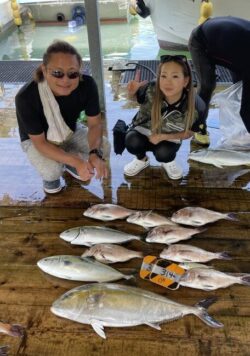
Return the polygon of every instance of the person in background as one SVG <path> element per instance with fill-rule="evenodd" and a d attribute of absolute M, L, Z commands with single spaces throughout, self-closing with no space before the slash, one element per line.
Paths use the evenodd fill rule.
<path fill-rule="evenodd" d="M 161 163 L 170 179 L 180 179 L 183 175 L 182 167 L 177 164 L 175 160 L 176 154 L 180 147 L 182 140 L 191 138 L 196 131 L 199 131 L 199 125 L 203 124 L 205 109 L 205 104 L 199 96 L 194 94 L 191 71 L 189 65 L 185 56 L 177 55 L 173 56 L 169 55 L 163 55 L 158 70 L 157 80 L 149 83 L 133 80 L 128 83 L 128 92 L 130 96 L 136 96 L 137 100 L 140 105 L 140 109 L 132 121 L 132 126 L 125 136 L 125 145 L 128 151 L 136 157 L 124 167 L 124 174 L 128 176 L 133 176 L 137 174 L 149 165 L 149 159 L 145 152 L 152 151 L 157 161 Z"/>
<path fill-rule="evenodd" d="M 199 83 L 198 89 L 198 93 L 204 101 L 206 105 L 206 113 L 205 118 L 207 117 L 212 94 L 216 86 L 216 65 L 220 65 L 230 70 L 233 74 L 233 81 L 242 80 L 242 94 L 240 114 L 247 131 L 250 132 L 250 74 L 249 59 L 250 51 L 248 46 L 250 39 L 250 21 L 234 17 L 218 17 L 209 19 L 193 30 L 189 40 L 189 48 L 197 75 Z M 204 143 L 209 143 L 209 140 L 206 141 L 206 136 L 204 136 Z M 206 127 L 204 127 L 204 134 L 206 134 Z"/>
<path fill-rule="evenodd" d="M 22 87 L 15 98 L 16 110 L 22 149 L 26 154 L 31 163 L 38 171 L 43 180 L 44 191 L 48 193 L 58 193 L 62 188 L 60 177 L 65 170 L 74 177 L 83 181 L 88 181 L 95 175 L 97 179 L 107 178 L 108 172 L 105 160 L 109 153 L 109 145 L 103 137 L 103 131 L 99 103 L 99 98 L 96 84 L 92 77 L 81 74 L 82 60 L 76 49 L 68 43 L 63 41 L 54 41 L 47 49 L 43 57 L 43 62 L 36 71 L 34 80 Z M 87 118 L 87 127 L 77 123 L 82 111 L 85 111 Z M 105 150 L 104 155 L 101 150 L 103 146 Z"/>

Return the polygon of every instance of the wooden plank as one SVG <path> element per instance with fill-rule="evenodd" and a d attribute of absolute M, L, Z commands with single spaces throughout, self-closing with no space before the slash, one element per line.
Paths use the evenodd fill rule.
<path fill-rule="evenodd" d="M 46 232 L 58 232 L 70 227 L 85 225 L 95 225 L 112 226 L 119 229 L 129 231 L 134 231 L 140 233 L 146 232 L 144 231 L 146 230 L 133 224 L 128 223 L 124 220 L 119 220 L 108 222 L 103 222 L 82 216 L 85 209 L 52 208 L 16 208 L 12 210 L 10 207 L 5 207 L 0 209 L 0 214 L 1 232 L 26 232 L 26 231 L 35 233 Z M 236 209 L 231 209 L 225 212 L 225 207 L 220 209 L 216 207 L 212 209 L 226 213 L 235 212 L 235 217 L 239 220 L 237 221 L 221 220 L 206 226 L 208 232 L 213 232 L 217 227 L 221 227 L 223 234 L 229 234 L 231 229 L 236 229 L 230 234 L 244 234 L 244 236 L 249 237 L 250 221 L 249 200 L 245 200 L 245 204 L 248 210 L 240 210 L 241 205 Z M 170 205 L 165 205 L 165 209 L 155 209 L 153 210 L 167 217 L 171 217 L 173 213 L 184 206 L 178 206 L 178 208 L 171 207 L 167 208 Z M 211 208 L 208 205 L 202 207 Z"/>
<path fill-rule="evenodd" d="M 0 311 L 4 316 L 15 312 L 20 318 L 20 322 L 27 327 L 27 338 L 24 348 L 24 355 L 31 355 L 35 354 L 44 355 L 59 355 L 60 353 L 64 355 L 82 355 L 83 350 L 86 355 L 98 354 L 103 353 L 109 355 L 122 354 L 133 355 L 140 351 L 148 355 L 152 353 L 156 355 L 161 353 L 165 354 L 172 352 L 177 355 L 182 354 L 188 355 L 195 354 L 204 354 L 205 348 L 209 354 L 217 355 L 216 351 L 221 350 L 222 354 L 230 354 L 230 352 L 237 352 L 241 355 L 245 355 L 247 349 L 250 345 L 250 340 L 248 332 L 250 324 L 250 317 L 240 318 L 234 317 L 220 317 L 220 321 L 224 323 L 227 328 L 227 333 L 222 329 L 213 329 L 206 326 L 197 318 L 193 316 L 187 316 L 180 320 L 168 323 L 162 325 L 162 330 L 158 331 L 144 325 L 126 328 L 105 328 L 107 339 L 103 340 L 95 334 L 91 326 L 73 322 L 69 320 L 57 317 L 50 312 L 48 308 L 40 307 L 27 307 L 20 306 L 12 308 L 10 307 L 4 310 L 1 306 Z M 2 343 L 8 343 L 13 348 L 17 341 L 4 336 L 1 339 Z M 241 342 L 244 337 L 244 343 Z"/>

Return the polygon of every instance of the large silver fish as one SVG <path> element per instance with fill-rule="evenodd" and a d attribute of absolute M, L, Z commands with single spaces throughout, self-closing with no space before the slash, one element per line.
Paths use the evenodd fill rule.
<path fill-rule="evenodd" d="M 131 214 L 134 213 L 134 210 L 128 209 L 118 205 L 110 204 L 98 204 L 92 206 L 86 210 L 83 214 L 84 216 L 104 221 L 110 221 L 118 219 L 123 219 L 127 217 Z"/>
<path fill-rule="evenodd" d="M 162 225 L 154 228 L 148 233 L 146 237 L 146 241 L 151 243 L 155 243 L 172 244 L 182 240 L 186 240 L 191 238 L 194 234 L 197 234 L 202 232 L 206 230 L 203 228 L 196 228 L 194 229 L 171 225 Z"/>
<path fill-rule="evenodd" d="M 139 225 L 145 227 L 143 228 L 148 228 L 163 225 L 177 225 L 174 223 L 169 219 L 163 216 L 158 214 L 151 211 L 139 211 L 132 214 L 127 218 L 127 222 Z"/>
<path fill-rule="evenodd" d="M 226 260 L 231 259 L 226 252 L 213 253 L 194 246 L 181 244 L 177 244 L 175 245 L 171 245 L 166 248 L 160 253 L 160 257 L 166 259 L 177 262 L 207 262 L 213 259 L 221 259 Z"/>
<path fill-rule="evenodd" d="M 85 257 L 92 256 L 97 260 L 100 262 L 109 264 L 119 262 L 124 262 L 134 258 L 143 258 L 143 253 L 141 252 L 130 250 L 121 246 L 113 244 L 100 244 L 93 246 L 84 252 L 81 257 Z"/>
<path fill-rule="evenodd" d="M 223 168 L 223 166 L 238 166 L 245 165 L 249 166 L 250 164 L 250 157 L 249 152 L 238 151 L 222 149 L 203 149 L 195 151 L 194 151 L 190 153 L 188 158 L 192 160 L 204 163 L 213 165 L 220 168 Z"/>
<path fill-rule="evenodd" d="M 236 284 L 240 284 L 250 286 L 250 274 L 245 273 L 239 274 L 235 273 L 235 274 L 221 272 L 213 269 L 201 268 L 192 268 L 194 269 L 187 270 L 182 276 L 179 282 L 179 285 L 197 289 L 207 290 L 205 291 L 215 290 L 219 288 L 225 288 L 231 285 Z"/>
<path fill-rule="evenodd" d="M 59 235 L 62 239 L 76 245 L 84 245 L 89 247 L 96 244 L 105 243 L 112 243 L 121 244 L 133 240 L 138 240 L 142 239 L 138 236 L 129 234 L 113 229 L 105 227 L 93 226 L 84 226 L 80 227 L 75 227 L 64 231 Z"/>
<path fill-rule="evenodd" d="M 21 326 L 17 324 L 13 324 L 5 323 L 1 321 L 0 322 L 0 333 L 3 333 L 10 336 L 16 337 L 20 337 L 24 336 L 24 331 L 25 329 Z"/>
<path fill-rule="evenodd" d="M 200 318 L 203 322 L 212 327 L 219 328 L 224 325 L 214 319 L 207 313 L 206 309 L 214 300 L 210 299 L 202 301 L 194 306 L 183 305 L 151 292 L 142 289 L 115 284 L 90 284 L 75 288 L 67 292 L 54 302 L 51 308 L 52 313 L 65 318 L 82 323 L 91 325 L 97 334 L 103 338 L 106 338 L 104 327 L 126 327 L 144 324 L 160 330 L 159 324 L 164 322 L 178 319 L 189 314 L 193 314 Z"/>
<path fill-rule="evenodd" d="M 197 207 L 186 207 L 179 210 L 172 215 L 171 220 L 176 223 L 193 226 L 200 226 L 223 219 L 232 220 L 237 220 L 234 215 L 233 213 L 222 213 L 211 210 L 205 208 Z"/>
<path fill-rule="evenodd" d="M 44 258 L 37 262 L 37 264 L 41 270 L 47 273 L 56 277 L 70 280 L 92 282 L 104 282 L 115 281 L 124 278 L 129 279 L 134 277 L 131 275 L 125 275 L 111 267 L 87 257 L 83 258 L 77 256 L 65 255 L 61 255 L 57 256 L 52 256 Z"/>

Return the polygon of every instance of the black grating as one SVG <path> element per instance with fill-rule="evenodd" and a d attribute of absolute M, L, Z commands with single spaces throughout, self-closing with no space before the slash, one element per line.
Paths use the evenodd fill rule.
<path fill-rule="evenodd" d="M 38 66 L 43 62 L 39 61 L 0 61 L 0 82 L 10 83 L 27 82 L 31 80 L 32 80 L 33 74 Z M 83 72 L 87 74 L 91 74 L 90 66 L 90 62 L 85 62 L 84 60 L 83 67 Z"/>
<path fill-rule="evenodd" d="M 0 61 L 0 82 L 8 82 L 12 83 L 27 82 L 31 80 L 36 69 L 42 62 L 38 61 L 31 60 L 29 61 Z M 130 67 L 131 69 L 121 70 L 122 74 L 121 73 L 120 84 L 127 84 L 130 80 L 134 79 L 136 69 L 140 69 L 141 73 L 140 76 L 140 80 L 153 80 L 155 77 L 153 73 L 156 73 L 159 62 L 158 60 L 140 60 L 135 62 L 129 61 L 126 63 L 135 63 L 135 65 Z M 231 75 L 229 70 L 220 66 L 216 66 L 217 78 L 217 83 L 226 84 L 232 84 L 232 80 Z M 83 66 L 83 72 L 91 75 L 90 61 L 84 61 Z M 193 74 L 194 83 L 196 83 L 197 79 L 192 63 L 192 61 L 189 61 Z M 123 68 L 129 68 L 127 65 Z"/>
<path fill-rule="evenodd" d="M 159 64 L 159 60 L 139 60 L 136 69 L 140 69 L 140 79 L 141 81 L 146 80 L 150 81 L 154 79 L 155 77 L 152 71 L 155 73 L 157 72 L 157 68 Z M 225 68 L 220 66 L 216 66 L 217 82 L 217 83 L 224 84 L 232 84 L 232 78 L 229 70 Z M 127 84 L 129 81 L 134 79 L 135 74 L 136 70 L 134 69 L 132 70 L 127 70 L 122 73 L 120 81 L 120 84 Z M 198 83 L 197 82 L 197 77 L 191 60 L 189 60 L 189 63 L 192 71 L 194 84 Z"/>

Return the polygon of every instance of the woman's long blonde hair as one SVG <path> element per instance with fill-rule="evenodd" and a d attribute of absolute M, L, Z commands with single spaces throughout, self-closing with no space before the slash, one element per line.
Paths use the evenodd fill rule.
<path fill-rule="evenodd" d="M 188 99 L 188 103 L 187 108 L 185 115 L 185 131 L 188 131 L 191 127 L 193 123 L 194 118 L 195 104 L 195 93 L 192 80 L 192 73 L 189 65 L 187 61 L 182 59 L 177 56 L 167 56 L 170 58 L 166 61 L 161 62 L 158 68 L 157 78 L 156 82 L 155 91 L 151 113 L 151 125 L 153 133 L 161 133 L 161 111 L 162 103 L 164 99 L 164 95 L 160 89 L 160 77 L 162 68 L 165 63 L 172 62 L 179 64 L 182 67 L 184 76 L 185 78 L 189 77 L 189 81 L 185 89 L 187 94 Z"/>

